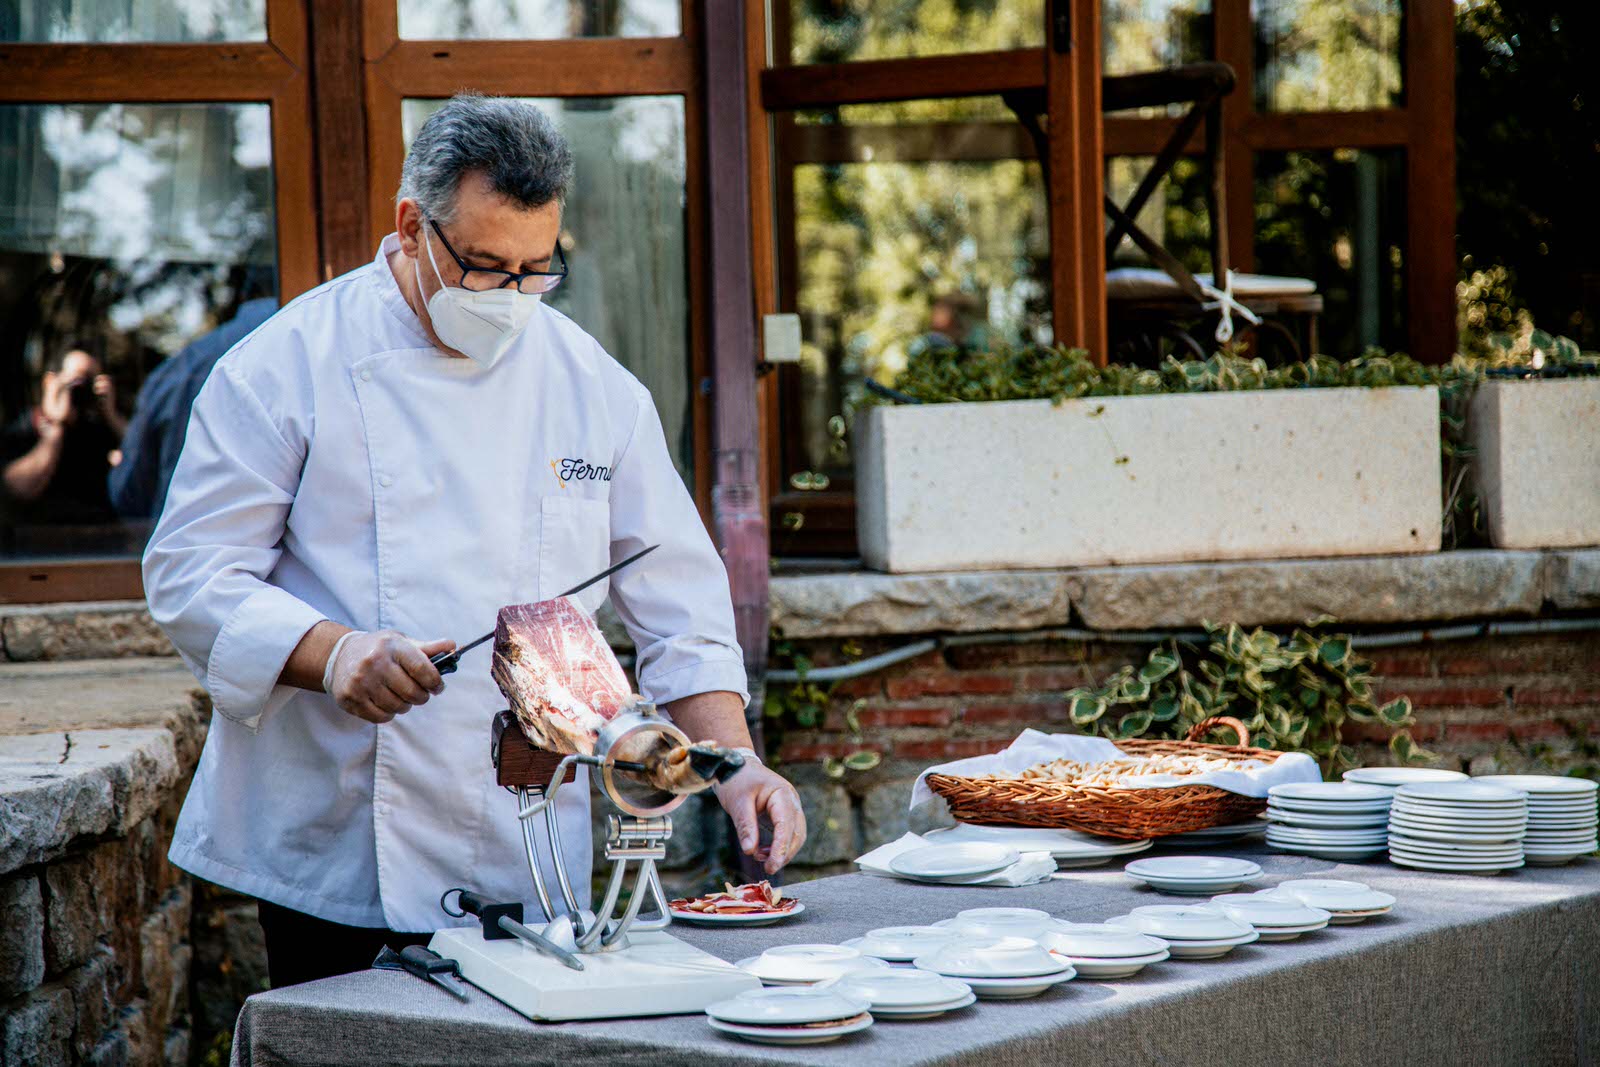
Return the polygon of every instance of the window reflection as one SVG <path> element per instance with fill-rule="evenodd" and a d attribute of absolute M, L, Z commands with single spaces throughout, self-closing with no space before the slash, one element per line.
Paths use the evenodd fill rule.
<path fill-rule="evenodd" d="M 8 0 L 0 5 L 0 42 L 82 43 L 260 41 L 266 39 L 265 0 Z"/>
<path fill-rule="evenodd" d="M 1108 76 L 1150 71 L 1208 60 L 1212 54 L 1212 0 L 1102 0 L 1103 71 Z"/>
<path fill-rule="evenodd" d="M 1319 0 L 1251 0 L 1255 31 L 1256 103 L 1261 110 L 1288 111 L 1346 111 L 1394 107 L 1402 104 L 1402 0 L 1347 0 L 1338 4 Z"/>
<path fill-rule="evenodd" d="M 1398 150 L 1371 151 L 1344 149 L 1331 152 L 1261 153 L 1256 160 L 1256 269 L 1262 273 L 1314 279 L 1326 305 L 1320 328 L 1322 350 L 1335 356 L 1354 357 L 1371 344 L 1398 351 L 1406 346 L 1403 249 L 1405 236 L 1403 154 Z"/>
<path fill-rule="evenodd" d="M 797 417 L 786 465 L 792 470 L 847 472 L 851 459 L 836 418 L 859 403 L 865 376 L 890 384 L 912 354 L 929 347 L 973 347 L 1050 340 L 1047 206 L 1038 163 L 1019 157 L 1032 152 L 1026 135 L 1015 122 L 960 122 L 938 128 L 936 139 L 925 136 L 932 106 L 952 102 L 958 110 L 974 106 L 968 102 L 920 101 L 904 107 L 915 120 L 900 126 L 868 124 L 846 130 L 827 147 L 836 160 L 849 150 L 861 161 L 803 164 L 794 168 L 793 205 L 798 277 L 792 281 L 804 337 Z"/>
<path fill-rule="evenodd" d="M 685 231 L 686 169 L 683 98 L 674 96 L 528 100 L 546 112 L 567 137 L 574 156 L 576 178 L 564 212 L 562 241 L 569 268 L 568 279 L 544 299 L 569 316 L 644 382 L 654 396 L 675 462 L 686 480 L 692 477 L 693 463 Z M 443 101 L 411 99 L 404 102 L 403 125 L 406 144 Z"/>
<path fill-rule="evenodd" d="M 0 319 L 10 326 L 0 337 L 0 557 L 138 553 L 162 502 L 194 393 L 214 360 L 195 359 L 192 343 L 233 320 L 245 301 L 276 294 L 268 105 L 256 104 L 113 105 L 0 106 Z"/>
<path fill-rule="evenodd" d="M 1200 160 L 1186 156 L 1175 163 L 1158 190 L 1135 219 L 1139 227 L 1170 252 L 1192 273 L 1211 272 L 1210 245 L 1211 221 L 1206 199 L 1206 173 Z M 1106 161 L 1105 193 L 1119 205 L 1126 204 L 1155 161 L 1153 157 L 1111 157 Z M 1110 268 L 1154 266 L 1149 258 L 1136 246 L 1131 237 L 1124 237 L 1112 257 Z"/>
<path fill-rule="evenodd" d="M 397 0 L 400 37 L 427 40 L 514 39 L 552 39 L 608 37 L 675 36 L 681 33 L 681 0 Z"/>
<path fill-rule="evenodd" d="M 794 64 L 823 63 L 1040 47 L 1044 42 L 1045 0 L 777 0 L 791 5 L 791 56 Z"/>

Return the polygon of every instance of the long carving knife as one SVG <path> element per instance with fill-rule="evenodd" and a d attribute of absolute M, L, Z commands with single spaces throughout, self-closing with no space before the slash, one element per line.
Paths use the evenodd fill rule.
<path fill-rule="evenodd" d="M 442 675 L 452 673 L 457 669 L 460 656 L 494 637 L 496 631 L 492 630 L 478 638 L 453 650 L 437 654 L 429 659 Z M 653 544 L 592 576 L 557 596 L 571 596 L 610 576 L 654 551 L 659 545 Z"/>

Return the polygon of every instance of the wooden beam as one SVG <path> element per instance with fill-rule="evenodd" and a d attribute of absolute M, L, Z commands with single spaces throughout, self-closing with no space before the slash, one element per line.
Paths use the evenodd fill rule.
<path fill-rule="evenodd" d="M 761 73 L 761 101 L 767 111 L 787 111 L 849 104 L 992 95 L 1014 90 L 1043 88 L 1046 77 L 1045 49 L 1034 48 L 994 52 L 769 68 Z"/>
<path fill-rule="evenodd" d="M 301 73 L 273 43 L 240 43 L 236 44 L 0 44 L 0 103 L 99 103 L 242 102 L 271 100 L 285 83 Z"/>
<path fill-rule="evenodd" d="M 410 97 L 444 98 L 467 89 L 499 95 L 584 97 L 686 93 L 698 82 L 694 43 L 685 37 L 666 38 L 602 38 L 526 41 L 397 41 L 372 63 L 375 70 L 394 90 Z"/>
<path fill-rule="evenodd" d="M 775 214 L 773 172 L 774 141 L 771 120 L 761 106 L 759 76 L 768 63 L 768 13 L 766 0 L 745 0 L 746 108 L 750 149 L 749 183 L 751 207 L 753 277 L 757 318 L 777 312 L 778 297 L 775 240 Z M 757 380 L 757 400 L 762 426 L 761 500 L 769 500 L 781 478 L 781 454 L 779 433 L 779 392 L 776 374 L 766 373 Z"/>
<path fill-rule="evenodd" d="M 1001 121 L 937 122 L 896 125 L 825 125 L 805 123 L 790 126 L 780 153 L 793 164 L 814 163 L 958 161 L 985 161 L 1038 158 L 1033 140 L 1019 123 Z"/>
<path fill-rule="evenodd" d="M 127 600 L 144 599 L 140 566 L 137 559 L 83 560 L 0 564 L 0 604 L 29 604 L 100 600 Z"/>
<path fill-rule="evenodd" d="M 1235 90 L 1222 102 L 1222 158 L 1224 162 L 1224 184 L 1223 211 L 1230 268 L 1238 272 L 1254 270 L 1255 162 L 1253 148 L 1243 132 L 1254 115 L 1254 34 L 1250 0 L 1214 0 L 1213 14 L 1215 57 L 1233 68 L 1236 78 Z"/>
<path fill-rule="evenodd" d="M 269 41 L 295 73 L 280 83 L 270 101 L 273 172 L 277 229 L 279 301 L 285 302 L 316 286 L 321 280 L 317 218 L 316 171 L 311 109 L 310 57 L 306 8 L 297 0 L 269 0 L 267 10 Z"/>
<path fill-rule="evenodd" d="M 1406 108 L 1368 111 L 1257 113 L 1242 119 L 1235 129 L 1235 135 L 1255 151 L 1328 150 L 1340 148 L 1374 148 L 1406 145 L 1410 133 L 1411 117 Z"/>
<path fill-rule="evenodd" d="M 761 745 L 762 704 L 759 695 L 766 668 L 769 625 L 768 588 L 770 550 L 766 517 L 760 490 L 761 470 L 760 426 L 755 384 L 757 355 L 752 246 L 745 10 L 742 3 L 717 4 L 716 17 L 706 19 L 703 36 L 706 192 L 707 196 L 711 367 L 713 386 L 712 446 L 715 477 L 714 517 L 721 553 L 729 575 L 737 632 L 754 696 L 745 716 L 759 752 Z"/>
<path fill-rule="evenodd" d="M 363 85 L 361 0 L 326 0 L 319 4 L 312 32 L 312 60 L 320 249 L 319 274 L 324 281 L 366 263 L 374 254 L 369 198 L 369 174 Z"/>
<path fill-rule="evenodd" d="M 1455 284 L 1457 265 L 1455 232 L 1456 220 L 1454 7 L 1451 0 L 1412 0 L 1406 6 L 1405 63 L 1408 109 L 1413 118 L 1406 160 L 1406 279 L 1408 298 L 1408 342 L 1412 356 L 1426 363 L 1447 363 L 1456 349 Z"/>

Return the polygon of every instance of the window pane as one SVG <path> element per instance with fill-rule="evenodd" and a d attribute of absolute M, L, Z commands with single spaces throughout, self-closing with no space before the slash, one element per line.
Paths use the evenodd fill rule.
<path fill-rule="evenodd" d="M 1256 260 L 1259 273 L 1312 278 L 1326 303 L 1319 325 L 1322 351 L 1342 357 L 1356 356 L 1369 344 L 1396 351 L 1406 346 L 1404 287 L 1404 157 L 1399 150 L 1367 151 L 1344 149 L 1331 152 L 1263 153 L 1257 157 Z"/>
<path fill-rule="evenodd" d="M 796 417 L 786 461 L 789 475 L 804 470 L 846 473 L 850 464 L 849 444 L 836 433 L 861 396 L 865 376 L 891 384 L 912 352 L 953 342 L 971 347 L 1050 340 L 1047 204 L 1039 166 L 1033 159 L 1000 157 L 1032 155 L 1031 143 L 1015 122 L 950 122 L 927 138 L 936 100 L 910 108 L 922 123 L 864 125 L 842 130 L 831 143 L 825 130 L 812 134 L 831 151 L 829 163 L 804 163 L 794 168 L 795 278 L 789 282 L 802 320 L 804 343 Z"/>
<path fill-rule="evenodd" d="M 791 56 L 794 64 L 823 63 L 1000 50 L 1044 45 L 1045 0 L 787 0 L 791 5 Z"/>
<path fill-rule="evenodd" d="M 138 553 L 163 499 L 193 395 L 217 354 L 185 347 L 234 320 L 247 300 L 276 297 L 275 242 L 268 104 L 123 105 L 0 106 L 0 323 L 0 439 L 0 558 Z M 51 415 L 64 424 L 59 440 L 49 440 Z M 257 302 L 244 309 L 244 319 L 264 311 Z"/>
<path fill-rule="evenodd" d="M 1102 16 L 1103 20 L 1104 74 L 1117 75 L 1155 70 L 1208 60 L 1212 54 L 1212 0 L 1103 0 Z"/>
<path fill-rule="evenodd" d="M 570 38 L 675 36 L 681 34 L 681 0 L 398 0 L 399 29 L 401 38 L 429 40 L 508 39 L 566 39 Z"/>
<path fill-rule="evenodd" d="M 1204 168 L 1197 158 L 1185 157 L 1178 160 L 1160 187 L 1136 218 L 1139 228 L 1163 246 L 1193 273 L 1211 272 L 1209 244 L 1211 229 L 1210 213 L 1206 201 L 1206 180 Z M 1107 195 L 1120 206 L 1126 205 L 1154 162 L 1154 157 L 1113 157 L 1107 160 L 1105 182 Z M 1108 267 L 1149 267 L 1154 265 L 1129 237 L 1125 237 L 1116 250 Z"/>
<path fill-rule="evenodd" d="M 266 40 L 265 0 L 8 0 L 0 5 L 0 42 L 85 43 L 257 41 Z"/>
<path fill-rule="evenodd" d="M 681 96 L 529 100 L 548 114 L 567 137 L 575 158 L 576 178 L 564 212 L 562 242 L 570 273 L 545 299 L 584 329 L 652 391 L 678 470 L 688 481 L 693 469 L 685 231 L 685 109 Z M 443 101 L 407 99 L 403 119 L 406 143 Z"/>
<path fill-rule="evenodd" d="M 1323 0 L 1251 0 L 1256 38 L 1256 105 L 1262 110 L 1291 111 L 1344 111 L 1397 107 L 1402 103 L 1402 0 L 1349 0 L 1343 3 L 1328 3 Z"/>

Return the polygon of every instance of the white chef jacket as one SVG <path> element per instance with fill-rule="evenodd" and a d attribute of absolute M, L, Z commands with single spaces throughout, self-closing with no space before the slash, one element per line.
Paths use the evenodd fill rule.
<path fill-rule="evenodd" d="M 331 696 L 276 684 L 289 654 L 312 625 L 326 618 L 363 630 L 395 629 L 419 639 L 470 640 L 493 626 L 500 606 L 549 598 L 652 542 L 662 547 L 609 580 L 610 596 L 637 648 L 636 674 L 642 694 L 660 704 L 711 690 L 748 694 L 724 567 L 674 466 L 649 391 L 568 318 L 543 305 L 508 352 L 489 369 L 432 348 L 389 270 L 392 234 L 371 263 L 300 296 L 220 360 L 193 407 L 185 445 L 142 567 L 150 611 L 211 695 L 216 713 L 169 852 L 172 863 L 208 881 L 337 923 L 421 932 L 459 923 L 438 908 L 443 891 L 465 884 L 498 899 L 534 901 L 513 797 L 495 785 L 490 756 L 491 718 L 507 704 L 490 677 L 487 646 L 466 654 L 441 695 L 379 727 L 339 710 Z M 574 883 L 588 886 L 591 857 L 586 778 L 560 795 L 561 829 Z M 591 613 L 608 595 L 603 581 L 577 597 Z"/>

